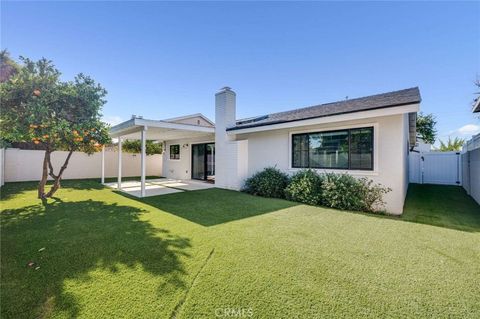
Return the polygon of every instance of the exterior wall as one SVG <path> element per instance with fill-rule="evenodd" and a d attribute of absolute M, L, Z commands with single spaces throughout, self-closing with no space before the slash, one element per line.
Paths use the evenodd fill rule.
<path fill-rule="evenodd" d="M 404 114 L 403 119 L 403 131 L 402 135 L 403 141 L 402 153 L 401 157 L 403 161 L 402 172 L 403 170 L 403 203 L 407 194 L 409 183 L 409 158 L 410 140 L 411 136 L 409 120 L 409 114 Z M 403 204 L 402 209 L 400 214 L 403 213 Z"/>
<path fill-rule="evenodd" d="M 216 181 L 217 188 L 218 187 L 236 190 L 240 190 L 244 184 L 244 180 L 248 177 L 248 140 L 241 140 L 239 141 L 228 141 L 223 144 L 223 150 L 221 159 L 224 170 L 221 176 L 217 170 Z M 218 164 L 218 156 L 216 159 Z"/>
<path fill-rule="evenodd" d="M 168 178 L 177 179 L 191 179 L 191 165 L 192 155 L 191 151 L 192 149 L 191 145 L 201 143 L 210 143 L 216 141 L 213 133 L 212 136 L 207 138 L 203 137 L 199 138 L 195 138 L 174 140 L 168 141 L 165 143 L 166 147 L 165 151 L 163 155 L 163 171 L 162 175 Z M 176 160 L 170 159 L 170 145 L 174 145 L 176 144 L 180 145 L 180 159 Z"/>
<path fill-rule="evenodd" d="M 30 181 L 38 181 L 41 177 L 44 151 L 32 150 L 6 149 L 5 156 L 5 182 Z M 101 163 L 102 153 L 95 153 L 90 155 L 80 152 L 75 152 L 72 156 L 68 166 L 63 175 L 63 179 L 101 178 Z M 124 153 L 122 155 L 122 176 L 126 177 L 133 176 L 140 176 L 141 158 L 139 154 Z M 105 177 L 116 177 L 118 169 L 118 152 L 110 151 L 105 150 Z M 146 168 L 147 175 L 162 175 L 162 155 L 152 155 L 147 157 Z M 57 173 L 69 152 L 57 151 L 52 153 L 51 157 L 53 165 Z"/>
<path fill-rule="evenodd" d="M 235 188 L 236 189 L 240 189 L 243 187 L 244 181 L 249 176 L 248 173 L 248 140 L 240 140 L 242 141 L 237 141 L 238 148 L 237 165 L 237 174 L 236 178 L 237 184 Z"/>
<path fill-rule="evenodd" d="M 324 170 L 317 170 L 321 172 L 331 171 L 336 172 L 345 172 L 358 177 L 366 177 L 393 189 L 385 196 L 387 211 L 394 214 L 401 214 L 408 186 L 408 115 L 396 115 L 316 125 L 306 126 L 300 128 L 275 130 L 237 135 L 238 140 L 248 139 L 248 162 L 247 177 L 269 166 L 274 166 L 290 174 L 299 170 L 291 167 L 291 134 L 296 132 L 330 130 L 363 126 L 374 126 L 374 171 L 366 171 Z"/>

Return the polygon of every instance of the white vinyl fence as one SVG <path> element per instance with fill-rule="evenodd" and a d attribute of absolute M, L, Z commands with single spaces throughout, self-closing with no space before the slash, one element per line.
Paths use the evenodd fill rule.
<path fill-rule="evenodd" d="M 463 178 L 463 186 L 467 193 L 474 198 L 476 202 L 480 204 L 480 133 L 468 141 L 464 147 L 461 156 L 462 160 Z"/>
<path fill-rule="evenodd" d="M 3 156 L 0 156 L 0 169 L 3 173 L 1 177 L 6 182 L 31 181 L 36 181 L 40 180 L 42 173 L 42 167 L 44 155 L 44 151 L 34 150 L 23 150 L 10 148 L 5 150 Z M 63 175 L 63 179 L 101 178 L 101 162 L 102 156 L 101 152 L 90 155 L 80 152 L 74 152 Z M 140 176 L 141 158 L 140 154 L 122 153 L 122 177 L 136 176 Z M 105 150 L 105 177 L 116 177 L 118 169 L 118 152 Z M 147 175 L 154 175 L 158 176 L 162 175 L 162 155 L 152 155 L 147 157 L 146 170 Z M 56 174 L 64 162 L 68 153 L 63 151 L 55 151 L 50 155 Z"/>
<path fill-rule="evenodd" d="M 411 183 L 430 184 L 453 185 L 462 185 L 462 169 L 460 153 L 458 152 L 411 152 L 409 156 L 409 179 Z"/>
<path fill-rule="evenodd" d="M 0 187 L 4 185 L 5 181 L 4 166 L 4 162 L 5 150 L 6 149 L 2 148 L 0 150 Z"/>

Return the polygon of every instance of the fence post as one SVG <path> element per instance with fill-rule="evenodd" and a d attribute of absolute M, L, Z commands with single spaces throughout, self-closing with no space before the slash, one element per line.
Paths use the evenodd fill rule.
<path fill-rule="evenodd" d="M 420 170 L 420 180 L 421 184 L 424 184 L 424 156 L 423 152 L 420 152 L 420 166 L 419 164 Z"/>
<path fill-rule="evenodd" d="M 461 176 L 460 172 L 461 168 L 460 161 L 460 152 L 458 152 L 456 153 L 457 163 L 457 175 L 456 184 L 461 185 Z"/>
<path fill-rule="evenodd" d="M 0 151 L 0 187 L 4 185 L 5 175 L 5 148 L 1 148 Z"/>

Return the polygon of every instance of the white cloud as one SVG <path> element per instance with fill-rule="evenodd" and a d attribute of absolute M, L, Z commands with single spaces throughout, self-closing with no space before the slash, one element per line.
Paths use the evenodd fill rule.
<path fill-rule="evenodd" d="M 468 124 L 463 126 L 457 130 L 460 135 L 474 135 L 478 133 L 480 133 L 480 125 L 470 124 Z"/>
<path fill-rule="evenodd" d="M 112 126 L 116 125 L 122 122 L 123 122 L 122 118 L 118 116 L 103 116 L 103 121 L 111 125 Z"/>

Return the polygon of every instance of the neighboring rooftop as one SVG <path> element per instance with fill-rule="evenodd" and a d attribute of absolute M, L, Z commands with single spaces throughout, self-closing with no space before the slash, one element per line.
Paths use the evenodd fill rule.
<path fill-rule="evenodd" d="M 275 124 L 302 120 L 358 112 L 378 109 L 420 103 L 421 99 L 420 93 L 418 87 L 412 88 L 396 91 L 341 101 L 323 104 L 282 112 L 245 119 L 237 120 L 236 125 L 226 130 L 233 130 Z"/>
<path fill-rule="evenodd" d="M 161 121 L 176 123 L 187 124 L 205 126 L 214 127 L 214 123 L 209 119 L 207 117 L 200 113 L 196 113 L 196 114 L 187 115 L 173 118 L 165 119 Z"/>

